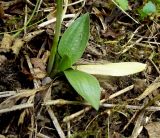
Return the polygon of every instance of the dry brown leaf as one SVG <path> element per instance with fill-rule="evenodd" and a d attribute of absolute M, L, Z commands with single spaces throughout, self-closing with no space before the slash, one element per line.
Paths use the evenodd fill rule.
<path fill-rule="evenodd" d="M 0 65 L 4 63 L 6 60 L 7 62 L 7 59 L 4 55 L 0 55 Z"/>
<path fill-rule="evenodd" d="M 36 31 L 29 33 L 21 39 L 19 38 L 18 38 L 14 40 L 14 37 L 6 33 L 5 33 L 1 43 L 0 50 L 0 52 L 10 52 L 12 49 L 12 52 L 16 55 L 18 55 L 20 50 L 24 45 L 24 43 L 28 42 L 36 36 L 42 33 L 43 32 L 45 31 L 43 30 L 39 30 L 37 31 Z"/>
<path fill-rule="evenodd" d="M 148 124 L 144 127 L 146 128 L 148 132 L 149 138 L 159 138 L 160 136 L 160 122 L 152 122 Z"/>
<path fill-rule="evenodd" d="M 46 50 L 43 55 L 42 58 L 43 63 L 46 64 L 50 55 L 50 51 Z"/>
<path fill-rule="evenodd" d="M 43 59 L 37 58 L 31 58 L 31 63 L 33 64 L 34 68 L 38 68 L 43 71 L 45 71 L 46 67 L 43 61 Z"/>
<path fill-rule="evenodd" d="M 24 41 L 21 39 L 17 38 L 14 43 L 12 47 L 12 50 L 14 54 L 18 56 L 20 50 L 24 45 Z"/>
<path fill-rule="evenodd" d="M 121 33 L 114 32 L 112 29 L 108 28 L 106 30 L 102 30 L 101 32 L 103 37 L 105 38 L 112 37 L 114 39 L 121 35 Z"/>
<path fill-rule="evenodd" d="M 1 43 L 0 50 L 0 52 L 9 52 L 11 49 L 12 44 L 14 39 L 13 36 L 9 35 L 10 34 L 5 33 Z"/>
<path fill-rule="evenodd" d="M 34 68 L 34 71 L 36 76 L 33 77 L 37 79 L 42 79 L 46 77 L 47 74 L 46 71 L 43 71 L 38 68 Z"/>

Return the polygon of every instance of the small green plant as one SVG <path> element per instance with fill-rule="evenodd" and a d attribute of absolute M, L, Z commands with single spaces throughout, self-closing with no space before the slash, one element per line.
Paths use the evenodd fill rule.
<path fill-rule="evenodd" d="M 148 2 L 144 5 L 142 9 L 139 10 L 140 15 L 142 18 L 147 17 L 147 16 L 152 14 L 156 12 L 156 5 L 152 2 L 150 1 Z"/>
<path fill-rule="evenodd" d="M 139 10 L 138 8 L 138 12 L 141 18 L 144 19 L 146 17 L 151 15 L 152 14 L 156 13 L 157 11 L 158 8 L 159 10 L 159 6 L 160 0 L 153 0 L 146 2 Z M 129 9 L 128 6 L 129 8 L 128 0 L 114 0 L 116 1 L 112 0 L 115 4 L 116 2 L 116 4 L 125 14 L 125 11 Z"/>
<path fill-rule="evenodd" d="M 97 110 L 99 109 L 100 101 L 100 86 L 98 80 L 93 76 L 89 74 L 97 75 L 101 75 L 105 77 L 109 75 L 112 76 L 123 76 L 133 74 L 142 71 L 146 68 L 146 65 L 141 63 L 135 63 L 137 62 L 131 63 L 129 62 L 125 63 L 112 63 L 108 64 L 85 65 L 73 66 L 73 65 L 82 55 L 85 50 L 87 43 L 89 39 L 89 33 L 90 27 L 89 18 L 89 14 L 87 13 L 81 16 L 72 23 L 69 28 L 66 29 L 66 30 L 59 41 L 59 38 L 61 30 L 62 14 L 63 10 L 62 5 L 62 0 L 57 0 L 57 13 L 56 17 L 57 17 L 55 34 L 51 51 L 51 53 L 48 64 L 47 71 L 50 77 L 53 78 L 57 75 L 60 74 L 64 74 L 69 82 L 72 86 L 77 92 L 80 95 Z"/>
<path fill-rule="evenodd" d="M 80 95 L 87 101 L 97 110 L 98 110 L 100 103 L 100 87 L 99 83 L 95 77 L 89 74 L 85 73 L 81 71 L 75 70 L 72 69 L 72 65 L 81 57 L 86 47 L 89 37 L 89 14 L 87 13 L 78 18 L 75 22 L 71 24 L 71 25 L 64 33 L 59 42 L 59 39 L 61 27 L 60 27 L 62 19 L 62 0 L 57 0 L 57 15 L 56 30 L 52 50 L 51 48 L 51 53 L 48 65 L 48 72 L 51 78 L 60 73 L 64 73 L 69 82 L 72 86 L 78 93 Z"/>

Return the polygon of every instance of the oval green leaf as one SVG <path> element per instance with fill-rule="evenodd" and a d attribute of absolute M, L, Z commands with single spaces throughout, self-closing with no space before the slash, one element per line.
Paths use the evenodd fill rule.
<path fill-rule="evenodd" d="M 86 73 L 79 71 L 70 69 L 65 71 L 64 72 L 64 73 L 69 82 L 72 86 L 77 92 L 80 95 L 89 103 L 97 110 L 99 109 L 100 101 L 100 87 L 99 83 L 95 77 Z"/>
<path fill-rule="evenodd" d="M 152 13 L 156 12 L 156 8 L 155 4 L 150 1 L 149 2 L 145 4 L 142 10 L 146 15 L 148 15 Z"/>
<path fill-rule="evenodd" d="M 121 62 L 119 63 L 113 63 L 103 64 L 87 65 L 79 65 L 72 67 L 74 68 L 81 71 L 94 75 L 99 76 L 122 76 L 131 75 L 145 70 L 146 68 L 146 64 L 141 63 L 137 62 Z"/>
<path fill-rule="evenodd" d="M 70 60 L 71 64 L 74 64 L 82 55 L 86 47 L 89 37 L 89 15 L 90 14 L 86 13 L 73 22 L 69 28 L 67 28 L 67 29 L 62 36 L 62 37 L 59 44 L 58 48 L 58 52 L 61 57 L 67 56 Z"/>
<path fill-rule="evenodd" d="M 142 19 L 146 17 L 151 14 L 156 12 L 156 8 L 155 4 L 150 1 L 146 3 L 143 8 L 139 10 L 140 15 L 142 18 Z"/>

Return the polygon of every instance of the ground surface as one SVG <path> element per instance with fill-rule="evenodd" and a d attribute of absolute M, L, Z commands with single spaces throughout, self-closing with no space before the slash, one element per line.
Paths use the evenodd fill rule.
<path fill-rule="evenodd" d="M 132 18 L 121 11 L 112 1 L 90 0 L 70 6 L 68 6 L 66 14 L 82 14 L 88 12 L 90 13 L 90 37 L 88 45 L 81 59 L 77 64 L 112 62 L 133 61 L 144 63 L 147 65 L 146 70 L 138 74 L 122 77 L 114 77 L 98 78 L 101 86 L 101 99 L 103 102 L 98 112 L 89 106 L 83 104 L 83 100 L 68 83 L 64 76 L 55 79 L 50 82 L 50 78 L 46 78 L 46 64 L 48 59 L 49 51 L 52 45 L 55 24 L 41 24 L 55 17 L 56 3 L 52 0 L 45 0 L 39 3 L 35 13 L 34 10 L 36 1 L 6 0 L 0 2 L 0 39 L 1 39 L 0 54 L 0 137 L 5 138 L 29 137 L 46 138 L 70 137 L 79 138 L 108 138 L 106 137 L 115 138 L 131 137 L 134 138 L 158 138 L 160 130 L 159 111 L 160 67 L 160 34 L 159 13 L 147 17 L 142 20 L 137 11 L 145 2 L 141 1 L 129 2 L 130 9 L 127 12 Z M 72 17 L 64 20 L 62 24 L 62 33 L 65 31 L 67 23 L 71 21 Z M 145 95 L 139 96 L 145 91 Z M 68 1 L 71 3 L 76 1 Z"/>

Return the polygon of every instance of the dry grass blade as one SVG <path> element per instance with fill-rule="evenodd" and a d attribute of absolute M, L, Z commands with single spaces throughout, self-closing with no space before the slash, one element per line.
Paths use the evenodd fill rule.
<path fill-rule="evenodd" d="M 41 92 L 45 90 L 47 90 L 45 89 L 49 86 L 44 86 L 42 87 L 41 87 L 37 89 L 23 90 L 21 90 L 16 94 L 10 97 L 4 101 L 0 104 L 0 109 L 10 108 L 10 107 L 14 106 L 16 102 L 20 99 L 25 97 L 29 97 L 36 94 L 36 93 L 41 91 Z"/>
<path fill-rule="evenodd" d="M 23 38 L 24 43 L 25 42 L 29 42 L 31 40 L 36 36 L 44 32 L 46 30 L 40 30 L 36 31 L 29 33 L 25 36 Z"/>
<path fill-rule="evenodd" d="M 52 121 L 52 122 L 54 125 L 58 133 L 60 138 L 66 138 L 64 133 L 58 121 L 58 120 L 55 115 L 53 111 L 50 106 L 46 106 L 47 110 L 48 113 Z M 44 100 L 45 103 L 46 101 L 51 99 L 51 87 L 46 91 L 43 101 Z"/>
<path fill-rule="evenodd" d="M 33 106 L 33 104 L 29 103 L 24 103 L 26 104 L 15 105 L 11 107 L 3 109 L 0 109 L 0 114 L 9 112 L 23 109 L 28 108 L 34 107 Z"/>
<path fill-rule="evenodd" d="M 135 127 L 134 128 L 132 132 L 132 136 L 131 134 L 130 138 L 137 138 L 141 132 L 143 128 L 142 123 L 144 119 L 144 111 L 140 113 L 136 121 Z"/>
<path fill-rule="evenodd" d="M 157 90 L 160 86 L 160 82 L 154 82 L 150 85 L 149 85 L 147 89 L 138 97 L 136 99 L 140 101 L 141 100 L 148 96 L 148 95 L 152 94 L 153 91 Z"/>
<path fill-rule="evenodd" d="M 50 107 L 48 107 L 48 112 L 56 129 L 60 137 L 61 138 L 66 138 L 64 132 L 62 130 L 56 117 L 54 114 L 54 113 Z"/>
<path fill-rule="evenodd" d="M 4 92 L 0 92 L 0 98 L 2 98 L 12 96 L 16 94 L 16 91 L 6 91 Z"/>
<path fill-rule="evenodd" d="M 152 138 L 159 138 L 160 134 L 159 127 L 160 129 L 160 123 L 158 122 L 151 122 L 144 127 L 147 129 L 149 137 Z"/>
<path fill-rule="evenodd" d="M 142 109 L 143 107 L 143 106 L 129 105 L 124 105 L 126 106 L 122 106 L 122 107 L 127 109 L 138 110 L 138 111 Z M 143 110 L 150 111 L 154 111 L 152 112 L 159 111 L 160 111 L 160 107 L 156 106 L 149 106 L 147 107 Z M 115 104 L 105 104 L 105 103 L 100 106 L 104 107 L 109 108 L 119 107 L 121 105 Z"/>

